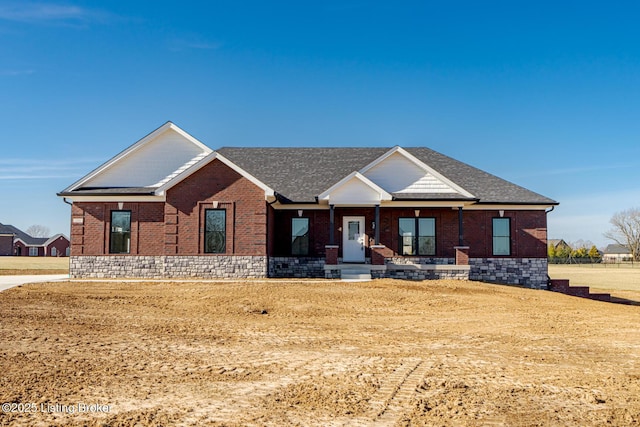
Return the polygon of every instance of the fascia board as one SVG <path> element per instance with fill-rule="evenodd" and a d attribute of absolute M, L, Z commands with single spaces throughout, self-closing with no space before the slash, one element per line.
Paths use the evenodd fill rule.
<path fill-rule="evenodd" d="M 371 188 L 379 194 L 382 201 L 392 200 L 392 196 L 385 190 L 370 180 L 359 172 L 358 171 L 354 171 L 333 185 L 318 196 L 318 200 L 329 200 L 330 194 L 350 181 L 355 178 L 359 180 Z"/>
<path fill-rule="evenodd" d="M 119 161 L 148 143 L 154 140 L 167 131 L 171 129 L 199 148 L 210 154 L 213 150 L 205 145 L 173 123 L 169 121 L 147 135 L 119 153 L 64 190 L 62 191 L 63 193 L 72 191 L 79 187 L 83 184 L 110 167 Z"/>
<path fill-rule="evenodd" d="M 544 210 L 549 209 L 557 205 L 547 204 L 483 204 L 478 203 L 465 206 L 464 210 Z"/>
<path fill-rule="evenodd" d="M 358 171 L 363 174 L 370 169 L 384 161 L 387 158 L 396 153 L 399 153 L 422 169 L 424 170 L 455 190 L 459 193 L 470 198 L 476 198 L 474 195 L 441 174 L 414 156 L 400 146 L 395 146 L 384 154 Z"/>
<path fill-rule="evenodd" d="M 49 239 L 42 245 L 47 246 L 52 243 L 56 240 L 61 237 L 64 237 L 68 242 L 69 240 L 64 234 L 60 233 L 59 233 Z"/>
<path fill-rule="evenodd" d="M 45 244 L 47 243 L 39 244 L 29 244 L 25 242 L 25 241 L 18 237 L 17 236 L 14 240 L 14 243 L 20 242 L 26 247 L 45 247 Z"/>
<path fill-rule="evenodd" d="M 167 198 L 163 195 L 114 195 L 81 195 L 75 196 L 65 196 L 63 197 L 74 202 L 165 202 Z"/>
<path fill-rule="evenodd" d="M 155 192 L 156 195 L 165 195 L 166 191 L 185 179 L 206 165 L 217 159 L 247 179 L 260 188 L 265 192 L 265 197 L 275 196 L 274 190 L 220 154 L 214 151 L 212 151 L 209 155 L 198 162 L 171 180 L 160 187 Z"/>

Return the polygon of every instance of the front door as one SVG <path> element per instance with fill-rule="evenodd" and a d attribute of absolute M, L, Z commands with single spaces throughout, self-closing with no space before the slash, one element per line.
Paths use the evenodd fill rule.
<path fill-rule="evenodd" d="M 343 262 L 365 262 L 365 226 L 365 218 L 362 216 L 345 216 L 343 219 Z"/>

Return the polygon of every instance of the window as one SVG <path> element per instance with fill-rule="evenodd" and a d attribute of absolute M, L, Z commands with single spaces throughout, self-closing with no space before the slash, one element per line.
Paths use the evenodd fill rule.
<path fill-rule="evenodd" d="M 226 211 L 221 209 L 207 209 L 205 212 L 205 224 L 204 247 L 204 253 L 226 253 Z"/>
<path fill-rule="evenodd" d="M 58 253 L 57 250 L 57 248 L 53 247 L 51 249 L 51 256 L 56 257 Z"/>
<path fill-rule="evenodd" d="M 111 221 L 110 244 L 110 253 L 117 254 L 126 254 L 130 253 L 131 227 L 131 211 L 111 211 Z"/>
<path fill-rule="evenodd" d="M 510 233 L 510 218 L 493 218 L 493 255 L 510 255 L 511 240 Z"/>
<path fill-rule="evenodd" d="M 29 247 L 29 256 L 38 256 L 38 248 L 36 247 Z"/>
<path fill-rule="evenodd" d="M 414 256 L 417 255 L 436 255 L 435 218 L 399 218 L 399 239 L 400 243 L 399 254 L 404 255 Z"/>
<path fill-rule="evenodd" d="M 291 255 L 309 255 L 309 218 L 292 218 L 292 226 L 291 249 Z"/>

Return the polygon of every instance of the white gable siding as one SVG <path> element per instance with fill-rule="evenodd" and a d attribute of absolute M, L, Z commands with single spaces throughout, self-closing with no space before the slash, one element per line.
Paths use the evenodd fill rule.
<path fill-rule="evenodd" d="M 379 204 L 381 198 L 379 193 L 356 177 L 354 177 L 332 192 L 329 199 L 329 204 L 340 205 L 364 205 Z"/>
<path fill-rule="evenodd" d="M 417 165 L 399 153 L 394 153 L 364 173 L 365 176 L 380 187 L 391 193 L 399 192 L 412 193 L 457 193 L 451 187 Z"/>
<path fill-rule="evenodd" d="M 141 187 L 157 185 L 193 159 L 203 154 L 203 149 L 195 145 L 173 130 L 169 129 L 148 143 L 143 145 L 108 167 L 96 176 L 82 185 L 86 187 Z"/>

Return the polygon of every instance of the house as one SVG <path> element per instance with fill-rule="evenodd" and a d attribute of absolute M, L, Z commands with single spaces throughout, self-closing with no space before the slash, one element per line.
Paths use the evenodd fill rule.
<path fill-rule="evenodd" d="M 548 246 L 552 246 L 556 251 L 559 250 L 568 251 L 569 253 L 573 250 L 571 246 L 565 241 L 562 239 L 549 239 L 548 242 Z"/>
<path fill-rule="evenodd" d="M 33 237 L 17 228 L 11 225 L 6 225 L 0 224 L 0 255 L 31 256 L 69 256 L 70 248 L 70 241 L 64 234 L 56 234 L 55 236 L 47 238 L 39 238 Z"/>
<path fill-rule="evenodd" d="M 617 244 L 609 244 L 605 249 L 603 257 L 603 262 L 608 263 L 617 263 L 627 261 L 632 261 L 633 259 L 632 251 L 627 247 L 623 245 Z"/>
<path fill-rule="evenodd" d="M 12 233 L 4 232 L 0 231 L 0 256 L 8 256 L 13 255 L 13 244 L 14 234 Z"/>
<path fill-rule="evenodd" d="M 256 148 L 224 147 L 214 151 L 169 121 L 58 194 L 71 204 L 71 250 L 70 271 L 71 277 L 193 277 L 226 278 L 249 277 L 391 277 L 415 279 L 442 278 L 463 278 L 544 288 L 547 281 L 547 210 L 557 202 L 427 148 Z"/>

